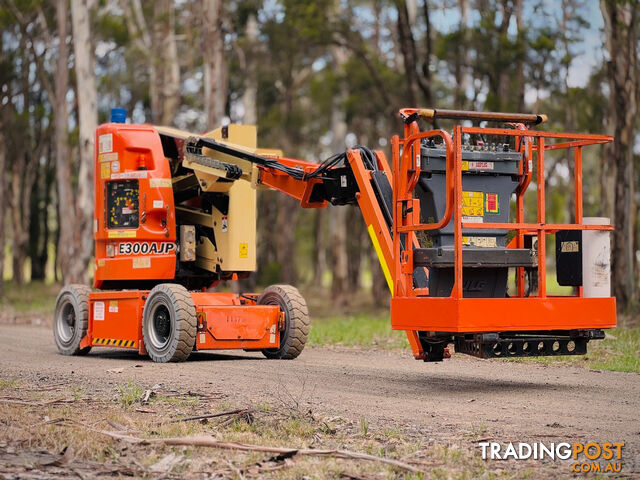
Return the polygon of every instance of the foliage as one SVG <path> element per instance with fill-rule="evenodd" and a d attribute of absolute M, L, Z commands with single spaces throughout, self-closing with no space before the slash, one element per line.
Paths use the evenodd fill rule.
<path fill-rule="evenodd" d="M 224 58 L 229 82 L 224 109 L 229 121 L 243 122 L 248 108 L 256 111 L 261 146 L 282 148 L 286 154 L 320 161 L 348 144 L 362 144 L 390 152 L 389 139 L 402 128 L 395 112 L 414 97 L 408 93 L 408 79 L 418 79 L 414 101 L 420 106 L 454 107 L 479 110 L 538 111 L 549 114 L 547 129 L 602 133 L 607 105 L 607 69 L 599 63 L 579 79 L 574 72 L 588 59 L 599 61 L 602 39 L 596 39 L 601 23 L 594 0 L 565 0 L 551 9 L 547 0 L 478 0 L 446 3 L 441 0 L 302 0 L 234 0 L 223 3 Z M 9 244 L 5 270 L 16 282 L 59 278 L 56 250 L 59 218 L 65 212 L 57 206 L 53 101 L 51 95 L 58 49 L 55 2 L 6 0 L 0 8 L 2 109 L 1 126 L 7 134 L 6 153 L 12 160 L 7 173 L 15 173 L 17 180 L 0 184 L 7 192 L 3 214 L 18 207 L 21 215 L 5 217 L 7 234 L 0 233 L 0 249 Z M 151 92 L 153 69 L 167 58 L 140 40 L 145 32 L 132 27 L 136 3 L 150 30 L 160 21 L 176 34 L 180 86 L 171 124 L 196 131 L 205 129 L 204 96 L 203 0 L 189 0 L 172 4 L 173 16 L 158 11 L 160 2 L 145 0 L 99 0 L 91 10 L 92 50 L 95 54 L 99 122 L 108 121 L 111 106 L 125 106 L 132 122 L 150 122 L 153 114 Z M 259 199 L 259 283 L 332 281 L 333 258 L 329 218 L 315 212 L 293 211 L 293 205 L 275 194 L 261 192 Z M 548 153 L 548 217 L 550 221 L 569 221 L 572 195 L 571 160 Z M 601 214 L 600 149 L 592 148 L 584 150 L 584 212 L 589 215 Z M 375 279 L 364 286 L 377 285 L 378 267 L 370 260 L 368 237 L 354 238 L 348 254 L 358 277 Z M 73 168 L 78 165 L 77 90 L 72 54 L 68 65 L 71 78 L 67 101 L 70 114 L 68 139 Z M 415 72 L 401 40 L 403 31 L 415 51 Z M 535 200 L 532 194 L 526 200 L 527 221 L 535 220 Z M 347 125 L 346 138 L 334 138 L 337 120 Z M 257 22 L 257 42 L 250 38 L 247 28 L 252 18 Z M 244 105 L 246 92 L 256 88 L 256 105 Z M 409 25 L 401 25 L 399 13 L 407 9 Z M 20 205 L 19 197 L 26 197 L 29 208 Z M 37 168 L 38 175 L 19 177 Z M 380 289 L 373 297 L 386 295 Z M 70 182 L 79 182 L 74 173 Z"/>

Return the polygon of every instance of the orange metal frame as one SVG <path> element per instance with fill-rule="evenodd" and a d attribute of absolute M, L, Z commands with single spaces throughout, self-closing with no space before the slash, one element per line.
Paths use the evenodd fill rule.
<path fill-rule="evenodd" d="M 535 331 L 612 328 L 616 325 L 615 298 L 583 298 L 581 286 L 575 296 L 551 297 L 546 295 L 546 236 L 560 230 L 613 230 L 611 225 L 582 225 L 582 150 L 584 146 L 607 143 L 613 141 L 610 136 L 543 132 L 528 130 L 521 124 L 514 125 L 514 129 L 487 128 L 454 126 L 452 139 L 442 130 L 420 132 L 416 121 L 405 126 L 405 136 L 402 140 L 396 135 L 392 140 L 394 172 L 393 270 L 394 290 L 391 305 L 392 328 L 410 331 L 466 332 Z M 516 223 L 470 223 L 462 221 L 462 139 L 464 134 L 481 134 L 487 136 L 515 137 L 517 146 L 525 156 L 523 180 L 516 191 Z M 464 228 L 487 230 L 508 230 L 517 232 L 510 248 L 523 248 L 525 234 L 536 234 L 538 241 L 538 295 L 524 298 L 524 268 L 518 268 L 516 278 L 517 296 L 513 298 L 463 298 L 463 256 L 462 239 Z M 412 288 L 412 277 L 414 269 L 412 249 L 401 249 L 401 236 L 423 230 L 439 229 L 450 221 L 454 221 L 454 267 L 455 279 L 450 298 L 427 297 L 425 292 Z M 420 222 L 419 202 L 413 198 L 413 190 L 420 173 L 419 148 L 421 139 L 436 136 L 443 138 L 447 154 L 447 202 L 446 213 L 438 223 L 424 224 Z M 544 158 L 545 150 L 574 149 L 575 224 L 546 224 L 545 205 Z M 536 165 L 537 223 L 524 223 L 524 195 L 532 178 L 534 152 Z M 414 356 L 421 359 L 424 355 L 420 348 L 413 348 Z M 546 139 L 565 139 L 562 143 L 547 144 Z"/>
<path fill-rule="evenodd" d="M 233 293 L 214 292 L 190 292 L 196 309 L 197 327 L 195 350 L 228 349 L 249 349 L 280 348 L 280 332 L 283 326 L 282 314 L 278 306 L 256 304 L 258 294 L 245 294 L 241 296 Z M 82 348 L 89 346 L 102 346 L 135 349 L 141 354 L 146 354 L 142 331 L 142 320 L 145 301 L 149 293 L 149 290 L 127 290 L 123 291 L 94 291 L 89 294 L 89 323 L 87 335 L 80 344 Z"/>
<path fill-rule="evenodd" d="M 175 278 L 176 255 L 176 222 L 170 165 L 164 154 L 159 134 L 152 125 L 138 125 L 109 123 L 100 126 L 96 129 L 94 238 L 96 247 L 94 286 L 101 289 L 105 282 L 160 280 L 170 282 Z M 225 293 L 191 292 L 198 320 L 195 349 L 249 349 L 280 348 L 280 332 L 284 325 L 281 313 L 277 306 L 257 304 L 258 295 Z M 149 290 L 107 290 L 91 292 L 89 298 L 89 322 L 87 334 L 80 347 L 103 346 L 134 349 L 145 355 L 142 327 L 143 309 Z M 139 203 L 126 206 L 140 219 L 137 226 L 109 226 L 107 207 L 108 183 L 122 180 L 136 183 Z M 266 183 L 274 188 L 286 191 L 304 203 L 313 188 L 313 182 L 291 182 L 291 178 L 279 172 L 265 171 L 264 176 Z M 283 163 L 295 165 L 302 162 L 283 159 Z"/>

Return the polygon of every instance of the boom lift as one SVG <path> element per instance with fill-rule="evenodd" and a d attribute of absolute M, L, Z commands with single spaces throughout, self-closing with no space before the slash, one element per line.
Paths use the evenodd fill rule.
<path fill-rule="evenodd" d="M 609 136 L 543 132 L 529 129 L 547 118 L 537 115 L 418 109 L 401 109 L 405 135 L 393 137 L 391 167 L 382 152 L 356 147 L 318 164 L 283 157 L 281 151 L 258 149 L 256 127 L 232 124 L 199 136 L 171 128 L 110 122 L 99 127 L 96 132 L 94 237 L 96 245 L 94 291 L 78 284 L 64 287 L 57 298 L 53 334 L 61 354 L 86 354 L 94 345 L 135 349 L 158 362 L 185 360 L 193 350 L 224 349 L 260 350 L 269 358 L 290 359 L 301 354 L 310 327 L 306 302 L 295 287 L 284 285 L 268 286 L 262 294 L 209 292 L 220 281 L 245 277 L 256 270 L 256 188 L 272 188 L 297 199 L 303 209 L 352 204 L 359 206 L 392 294 L 391 319 L 393 329 L 405 330 L 415 358 L 435 362 L 449 356 L 448 345 L 454 343 L 456 351 L 482 358 L 585 354 L 589 340 L 604 338 L 603 329 L 616 327 L 615 299 L 608 293 L 610 224 L 584 220 L 582 208 L 582 148 L 612 141 Z M 569 148 L 574 154 L 575 224 L 546 224 L 545 216 L 544 152 Z M 555 235 L 558 284 L 576 287 L 572 296 L 547 296 L 546 245 L 548 235 Z M 501 129 L 455 125 L 451 133 L 441 129 L 420 131 L 419 118 L 502 123 Z M 525 224 L 524 197 L 535 176 L 537 221 Z"/>

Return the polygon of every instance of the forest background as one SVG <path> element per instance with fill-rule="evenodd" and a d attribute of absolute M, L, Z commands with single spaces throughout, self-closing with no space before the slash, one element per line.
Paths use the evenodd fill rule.
<path fill-rule="evenodd" d="M 125 107 L 130 122 L 170 125 L 193 131 L 205 131 L 229 122 L 259 125 L 259 145 L 283 149 L 288 156 L 318 161 L 357 144 L 390 152 L 389 137 L 402 131 L 397 109 L 407 106 L 546 113 L 550 119 L 543 130 L 614 134 L 616 142 L 584 151 L 584 216 L 609 216 L 617 227 L 612 240 L 613 292 L 623 313 L 637 310 L 638 288 L 640 172 L 638 25 L 640 6 L 635 0 L 363 0 L 0 0 L 0 298 L 13 286 L 36 282 L 52 284 L 90 281 L 92 264 L 93 164 L 95 126 L 108 120 L 111 107 Z M 278 192 L 259 192 L 258 271 L 246 289 L 280 282 L 323 289 L 335 308 L 364 303 L 383 307 L 390 298 L 358 209 L 352 207 L 306 210 Z M 573 157 L 551 155 L 547 165 L 547 219 L 553 223 L 573 220 Z M 527 214 L 535 219 L 535 200 L 531 197 Z"/>

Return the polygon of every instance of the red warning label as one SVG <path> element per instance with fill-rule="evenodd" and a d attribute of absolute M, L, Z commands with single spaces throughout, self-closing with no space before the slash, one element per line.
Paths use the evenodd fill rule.
<path fill-rule="evenodd" d="M 485 212 L 488 214 L 499 214 L 499 202 L 497 193 L 485 193 Z"/>

